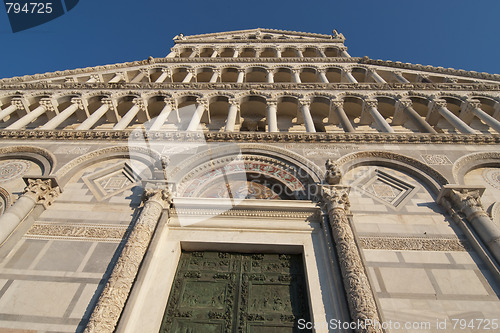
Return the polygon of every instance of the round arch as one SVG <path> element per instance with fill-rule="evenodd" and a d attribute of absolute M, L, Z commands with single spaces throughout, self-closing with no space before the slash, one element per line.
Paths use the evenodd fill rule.
<path fill-rule="evenodd" d="M 56 167 L 56 156 L 46 149 L 34 146 L 9 146 L 0 148 L 0 160 L 12 158 L 21 158 L 30 160 L 42 167 L 43 176 L 47 176 L 52 174 Z"/>
<path fill-rule="evenodd" d="M 478 168 L 485 167 L 500 167 L 500 152 L 479 152 L 466 155 L 456 160 L 453 166 L 452 172 L 454 180 L 456 184 L 464 184 L 464 177 L 468 172 Z"/>
<path fill-rule="evenodd" d="M 344 174 L 351 169 L 358 166 L 373 165 L 383 166 L 393 168 L 407 173 L 416 177 L 426 184 L 433 193 L 433 194 L 437 195 L 442 186 L 449 183 L 448 180 L 437 171 L 425 164 L 413 158 L 403 155 L 390 152 L 380 151 L 366 151 L 362 152 L 357 152 L 345 155 L 336 161 Z"/>

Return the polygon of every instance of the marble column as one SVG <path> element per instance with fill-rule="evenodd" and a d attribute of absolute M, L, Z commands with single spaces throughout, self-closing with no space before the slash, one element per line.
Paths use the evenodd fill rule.
<path fill-rule="evenodd" d="M 89 79 L 85 82 L 88 83 L 90 83 L 101 82 L 100 76 L 97 74 L 91 74 Z"/>
<path fill-rule="evenodd" d="M 426 119 L 431 125 L 435 125 L 439 120 L 439 115 L 446 119 L 452 126 L 460 132 L 466 134 L 476 134 L 477 132 L 469 126 L 447 108 L 447 104 L 446 100 L 440 99 L 435 99 L 430 102 L 429 107 L 429 112 Z"/>
<path fill-rule="evenodd" d="M 118 73 L 107 83 L 117 83 L 123 80 L 124 81 L 125 81 L 125 77 L 126 77 L 124 73 Z"/>
<path fill-rule="evenodd" d="M 211 54 L 211 58 L 216 58 L 219 54 L 219 49 L 215 48 L 214 50 L 213 48 L 213 53 Z"/>
<path fill-rule="evenodd" d="M 267 103 L 267 118 L 268 132 L 278 132 L 277 117 L 277 101 L 273 100 L 268 100 Z"/>
<path fill-rule="evenodd" d="M 157 116 L 150 129 L 152 131 L 159 130 L 164 124 L 168 118 L 173 108 L 174 103 L 171 99 L 165 98 L 164 100 L 165 104 L 159 115 Z"/>
<path fill-rule="evenodd" d="M 276 54 L 277 58 L 281 58 L 282 49 L 278 47 L 276 49 Z"/>
<path fill-rule="evenodd" d="M 187 83 L 191 82 L 191 81 L 193 77 L 194 75 L 195 77 L 195 70 L 193 69 L 189 69 L 186 76 L 185 77 L 182 82 L 183 83 Z"/>
<path fill-rule="evenodd" d="M 322 49 L 318 49 L 318 52 L 321 58 L 322 56 L 323 58 L 327 57 L 325 53 Z"/>
<path fill-rule="evenodd" d="M 274 83 L 274 70 L 270 69 L 269 68 L 267 75 L 267 83 Z"/>
<path fill-rule="evenodd" d="M 245 70 L 243 69 L 238 69 L 237 83 L 242 83 L 244 82 Z"/>
<path fill-rule="evenodd" d="M 171 52 L 165 57 L 168 58 L 173 58 L 178 57 L 177 51 L 173 48 L 171 48 Z"/>
<path fill-rule="evenodd" d="M 17 110 L 24 109 L 24 106 L 22 100 L 19 98 L 13 98 L 11 101 L 11 105 L 6 108 L 2 110 L 0 110 L 0 121 L 9 116 L 15 111 Z"/>
<path fill-rule="evenodd" d="M 296 83 L 301 83 L 300 74 L 300 70 L 298 69 L 293 69 L 292 71 L 295 84 Z"/>
<path fill-rule="evenodd" d="M 343 48 L 341 49 L 340 50 L 340 55 L 343 57 L 351 57 L 347 51 L 347 48 Z"/>
<path fill-rule="evenodd" d="M 143 100 L 139 98 L 137 98 L 132 101 L 133 105 L 119 121 L 113 128 L 113 130 L 122 130 L 126 128 L 132 121 L 135 117 L 139 111 L 143 110 L 144 111 L 147 109 Z"/>
<path fill-rule="evenodd" d="M 134 83 L 140 82 L 143 78 L 147 76 L 149 79 L 149 71 L 146 69 L 141 69 L 137 75 L 129 82 Z"/>
<path fill-rule="evenodd" d="M 325 69 L 322 69 L 318 70 L 318 71 L 321 83 L 329 83 L 329 81 L 326 75 L 326 71 Z"/>
<path fill-rule="evenodd" d="M 188 58 L 194 58 L 198 56 L 199 54 L 199 49 L 194 48 L 193 47 L 192 52 L 189 56 Z"/>
<path fill-rule="evenodd" d="M 40 127 L 40 129 L 45 130 L 51 130 L 56 129 L 59 125 L 65 121 L 71 116 L 79 109 L 83 110 L 84 109 L 83 105 L 83 101 L 79 98 L 72 98 L 71 100 L 71 104 L 61 112 L 59 114 L 44 125 Z"/>
<path fill-rule="evenodd" d="M 300 49 L 296 49 L 297 57 L 304 57 L 303 54 L 302 50 Z"/>
<path fill-rule="evenodd" d="M 375 100 L 365 100 L 363 105 L 362 118 L 367 119 L 369 114 L 381 132 L 394 133 L 394 129 L 389 125 L 384 117 L 380 113 L 377 108 L 379 102 Z M 365 121 L 361 122 L 365 124 Z"/>
<path fill-rule="evenodd" d="M 96 110 L 81 124 L 75 129 L 78 130 L 87 130 L 91 128 L 99 121 L 101 117 L 105 115 L 107 111 L 111 109 L 112 111 L 114 108 L 113 101 L 110 99 L 103 98 L 101 101 L 103 104 Z"/>
<path fill-rule="evenodd" d="M 237 48 L 236 49 L 235 47 L 234 52 L 232 57 L 234 58 L 237 58 L 239 56 L 240 50 Z"/>
<path fill-rule="evenodd" d="M 358 328 L 356 332 L 384 333 L 381 327 L 376 325 L 381 323 L 373 293 L 368 279 L 366 270 L 349 221 L 350 209 L 350 205 L 348 196 L 349 188 L 344 186 L 336 185 L 321 185 L 321 196 L 325 204 L 328 215 L 328 223 L 336 249 L 334 256 L 338 256 L 339 264 L 342 274 L 344 287 L 351 316 L 352 322 L 370 323 L 375 324 L 372 326 L 368 325 Z"/>
<path fill-rule="evenodd" d="M 371 70 L 368 70 L 369 75 L 373 78 L 376 83 L 388 83 L 373 69 L 369 69 Z"/>
<path fill-rule="evenodd" d="M 466 223 L 470 225 L 479 236 L 488 249 L 490 250 L 496 261 L 500 264 L 500 229 L 490 218 L 484 209 L 481 203 L 480 199 L 485 187 L 478 187 L 458 185 L 445 185 L 442 189 L 438 197 L 438 202 L 445 207 L 455 220 L 461 217 L 454 214 L 461 213 L 466 219 Z"/>
<path fill-rule="evenodd" d="M 168 216 L 172 198 L 170 192 L 166 189 L 146 189 L 144 195 L 145 201 L 141 213 L 130 234 L 116 263 L 103 291 L 102 291 L 85 329 L 84 333 L 113 333 L 117 324 L 142 262 L 155 231 L 158 223 L 163 212 Z"/>
<path fill-rule="evenodd" d="M 393 74 L 396 79 L 399 83 L 410 83 L 410 81 L 405 78 L 401 73 L 402 72 L 393 72 Z"/>
<path fill-rule="evenodd" d="M 302 99 L 298 101 L 303 115 L 305 127 L 307 132 L 316 132 L 316 131 L 313 119 L 311 115 L 310 108 L 311 101 L 309 100 Z"/>
<path fill-rule="evenodd" d="M 462 110 L 460 114 L 460 119 L 467 123 L 470 123 L 474 117 L 478 118 L 486 124 L 496 131 L 500 133 L 500 122 L 491 116 L 481 109 L 481 102 L 478 100 L 468 100 L 462 104 Z"/>
<path fill-rule="evenodd" d="M 343 108 L 344 101 L 335 101 L 335 100 L 331 102 L 331 103 L 337 116 L 339 119 L 341 124 L 344 131 L 345 132 L 354 132 L 355 130 L 344 109 Z"/>
<path fill-rule="evenodd" d="M 55 185 L 52 179 L 29 178 L 27 181 L 27 186 L 22 194 L 13 205 L 6 210 L 0 217 L 0 247 L 2 246 L 12 233 L 18 226 L 32 211 L 36 204 L 40 204 L 44 206 L 45 209 L 51 205 L 60 192 L 59 187 Z"/>
<path fill-rule="evenodd" d="M 163 68 L 161 69 L 162 73 L 155 81 L 155 83 L 163 83 L 171 74 L 170 70 L 166 68 Z"/>
<path fill-rule="evenodd" d="M 237 116 L 240 104 L 235 100 L 230 100 L 229 103 L 228 117 L 227 117 L 225 129 L 226 132 L 230 132 L 234 131 Z"/>
<path fill-rule="evenodd" d="M 428 123 L 426 122 L 424 118 L 420 116 L 417 112 L 412 106 L 412 101 L 409 99 L 401 99 L 396 102 L 395 110 L 395 114 L 393 118 L 393 125 L 403 125 L 407 118 L 410 118 L 417 126 L 421 132 L 426 133 L 431 133 L 435 134 L 437 133 L 433 127 Z"/>
<path fill-rule="evenodd" d="M 216 83 L 220 75 L 220 70 L 217 69 L 213 71 L 213 74 L 209 82 L 212 83 Z"/>
<path fill-rule="evenodd" d="M 349 83 L 358 83 L 358 82 L 354 77 L 351 72 L 351 69 L 343 69 L 342 71 L 342 75 L 346 80 Z"/>
<path fill-rule="evenodd" d="M 39 106 L 6 128 L 7 130 L 14 129 L 21 129 L 35 120 L 40 116 L 46 112 L 49 111 L 55 112 L 55 108 L 52 102 L 49 98 L 42 98 L 39 102 Z"/>
<path fill-rule="evenodd" d="M 208 102 L 204 100 L 197 100 L 198 104 L 189 124 L 186 130 L 189 131 L 194 131 L 198 130 L 198 127 L 200 124 L 202 116 L 206 109 L 207 111 L 208 109 Z"/>

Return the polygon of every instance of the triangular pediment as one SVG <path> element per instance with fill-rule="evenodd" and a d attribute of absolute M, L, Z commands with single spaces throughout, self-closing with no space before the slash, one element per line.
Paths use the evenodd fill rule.
<path fill-rule="evenodd" d="M 258 29 L 253 29 L 214 33 L 185 36 L 182 34 L 177 35 L 174 39 L 177 42 L 191 42 L 211 40 L 219 41 L 258 40 L 267 40 L 280 41 L 290 40 L 313 41 L 342 41 L 345 39 L 342 34 L 334 33 L 332 35 L 282 30 L 257 28 Z"/>

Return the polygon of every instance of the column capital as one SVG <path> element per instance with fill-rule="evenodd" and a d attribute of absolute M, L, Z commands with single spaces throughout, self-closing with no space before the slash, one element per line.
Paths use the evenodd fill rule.
<path fill-rule="evenodd" d="M 465 110 L 470 109 L 481 109 L 481 103 L 479 100 L 475 99 L 468 99 L 462 103 L 462 106 Z"/>
<path fill-rule="evenodd" d="M 342 68 L 342 72 L 347 73 L 352 73 L 352 69 L 350 68 Z"/>
<path fill-rule="evenodd" d="M 278 103 L 279 102 L 275 99 L 270 99 L 266 100 L 267 107 L 268 106 L 274 106 L 276 107 Z"/>
<path fill-rule="evenodd" d="M 56 112 L 57 109 L 55 105 L 55 101 L 51 98 L 41 98 L 39 102 L 40 105 L 44 107 L 47 111 L 54 112 Z"/>
<path fill-rule="evenodd" d="M 433 99 L 429 102 L 429 108 L 432 113 L 435 109 L 437 109 L 436 110 L 442 107 L 445 108 L 447 108 L 447 104 L 446 100 L 437 98 Z"/>
<path fill-rule="evenodd" d="M 25 104 L 22 98 L 18 97 L 15 97 L 11 99 L 11 104 L 15 106 L 18 110 L 24 110 L 26 109 Z"/>
<path fill-rule="evenodd" d="M 172 202 L 172 195 L 169 189 L 167 188 L 153 187 L 155 188 L 148 188 L 144 190 L 143 196 L 143 200 L 145 203 L 150 202 L 155 202 L 159 204 L 160 204 L 163 209 L 170 207 L 170 206 Z"/>
<path fill-rule="evenodd" d="M 478 216 L 488 216 L 483 207 L 480 199 L 485 190 L 485 186 L 476 186 L 454 185 L 445 185 L 441 190 L 436 201 L 441 204 L 446 197 L 448 199 L 470 220 Z"/>
<path fill-rule="evenodd" d="M 99 74 L 90 74 L 90 79 L 92 79 L 96 81 L 97 82 L 102 82 L 101 78 Z"/>
<path fill-rule="evenodd" d="M 375 99 L 365 99 L 363 102 L 363 108 L 366 109 L 364 108 L 372 107 L 377 108 L 378 104 L 378 101 Z"/>
<path fill-rule="evenodd" d="M 132 101 L 133 104 L 137 106 L 143 111 L 147 110 L 146 109 L 146 105 L 144 99 L 140 98 L 134 98 Z"/>
<path fill-rule="evenodd" d="M 32 199 L 36 204 L 42 204 L 46 208 L 52 204 L 55 199 L 61 192 L 59 187 L 56 183 L 54 178 L 24 178 L 27 185 L 24 190 L 23 195 Z"/>
<path fill-rule="evenodd" d="M 239 68 L 237 69 L 238 73 L 245 73 L 246 71 L 246 69 L 244 68 Z"/>
<path fill-rule="evenodd" d="M 168 104 L 173 108 L 177 107 L 176 106 L 176 102 L 175 99 L 174 99 L 170 97 L 166 97 L 162 100 L 166 103 L 164 104 Z"/>
<path fill-rule="evenodd" d="M 292 71 L 294 74 L 300 74 L 301 70 L 302 69 L 293 68 Z"/>
<path fill-rule="evenodd" d="M 310 106 L 312 102 L 311 100 L 306 98 L 303 98 L 298 100 L 299 104 L 299 105 L 304 106 Z"/>
<path fill-rule="evenodd" d="M 82 98 L 80 97 L 74 97 L 71 99 L 71 103 L 77 105 L 77 106 L 79 109 L 83 110 L 85 109 L 84 106 L 84 102 Z"/>
<path fill-rule="evenodd" d="M 346 186 L 334 185 L 321 185 L 320 187 L 321 191 L 321 195 L 326 204 L 329 211 L 337 210 L 341 210 L 348 214 L 350 213 L 350 203 L 348 195 L 349 195 L 350 187 Z"/>
<path fill-rule="evenodd" d="M 343 109 L 344 102 L 343 100 L 339 100 L 335 99 L 330 101 L 331 105 L 337 108 L 342 107 Z"/>
<path fill-rule="evenodd" d="M 209 103 L 207 99 L 203 98 L 197 98 L 197 103 L 204 106 L 207 110 L 209 106 Z"/>
<path fill-rule="evenodd" d="M 401 98 L 397 100 L 396 104 L 396 108 L 400 107 L 403 108 L 411 107 L 413 103 L 410 98 Z"/>
<path fill-rule="evenodd" d="M 163 67 L 162 69 L 161 67 L 161 72 L 164 73 L 168 73 L 166 74 L 171 75 L 171 69 L 169 68 Z"/>
<path fill-rule="evenodd" d="M 103 98 L 102 97 L 101 102 L 104 104 L 108 105 L 109 109 L 111 110 L 115 110 L 115 100 L 111 98 Z"/>
<path fill-rule="evenodd" d="M 240 105 L 240 102 L 237 100 L 233 98 L 232 98 L 228 100 L 228 103 L 231 105 L 237 106 L 239 109 Z"/>

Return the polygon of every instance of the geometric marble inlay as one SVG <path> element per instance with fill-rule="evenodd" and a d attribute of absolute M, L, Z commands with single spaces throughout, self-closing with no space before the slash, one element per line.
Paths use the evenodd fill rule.
<path fill-rule="evenodd" d="M 7 182 L 14 179 L 19 178 L 29 170 L 30 166 L 30 162 L 23 160 L 11 160 L 4 162 L 0 163 L 0 183 Z"/>
<path fill-rule="evenodd" d="M 98 201 L 101 201 L 109 198 L 135 186 L 139 179 L 138 177 L 129 165 L 123 161 L 119 163 L 84 176 L 81 178 L 94 195 Z"/>
<path fill-rule="evenodd" d="M 491 168 L 492 169 L 485 169 L 482 173 L 483 178 L 492 186 L 496 188 L 496 189 L 500 189 L 500 169 L 496 168 L 495 169 Z"/>
<path fill-rule="evenodd" d="M 412 191 L 414 187 L 395 177 L 387 174 L 379 170 L 375 170 L 374 174 L 362 187 L 363 190 L 372 196 L 381 200 L 385 203 L 389 204 L 392 206 L 397 207 Z"/>

